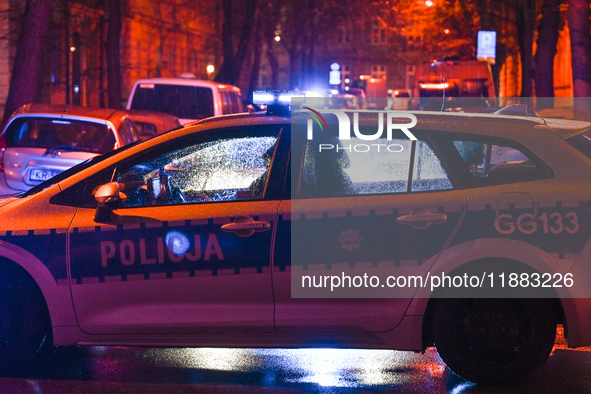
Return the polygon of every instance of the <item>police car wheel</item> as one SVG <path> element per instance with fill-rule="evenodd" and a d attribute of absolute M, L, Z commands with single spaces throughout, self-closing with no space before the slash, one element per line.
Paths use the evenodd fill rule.
<path fill-rule="evenodd" d="M 465 379 L 484 385 L 493 385 L 517 383 L 526 379 L 541 367 L 549 355 L 555 341 L 556 329 L 555 314 L 544 299 L 438 299 L 433 312 L 432 332 L 435 345 L 440 356 L 450 369 Z"/>
<path fill-rule="evenodd" d="M 15 279 L 3 279 L 0 283 L 0 373 L 4 373 L 17 371 L 28 364 L 40 350 L 48 336 L 49 321 L 42 297 L 34 285 L 21 278 Z"/>

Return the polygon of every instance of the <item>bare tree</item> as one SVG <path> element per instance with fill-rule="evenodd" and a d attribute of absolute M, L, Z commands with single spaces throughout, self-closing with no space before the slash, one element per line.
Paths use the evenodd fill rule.
<path fill-rule="evenodd" d="M 591 119 L 591 107 L 588 103 L 591 92 L 591 54 L 590 15 L 589 0 L 570 0 L 567 15 L 567 19 L 570 32 L 571 43 L 573 81 L 573 93 L 574 97 L 586 97 L 586 99 L 575 100 L 575 117 L 581 119 Z"/>
<path fill-rule="evenodd" d="M 344 6 L 342 1 L 334 0 L 293 0 L 280 2 L 282 15 L 279 27 L 281 34 L 281 42 L 289 55 L 290 73 L 290 88 L 309 88 L 310 84 L 317 82 L 322 74 L 322 54 L 327 46 L 338 31 L 334 27 L 339 25 L 348 8 L 353 8 L 353 4 L 349 3 Z M 328 63 L 323 74 L 328 75 Z"/>
<path fill-rule="evenodd" d="M 121 54 L 120 47 L 120 42 L 122 27 L 122 17 L 121 4 L 120 0 L 109 0 L 108 7 L 109 15 L 107 37 L 105 46 L 106 46 L 108 90 L 107 96 L 108 98 L 108 107 L 118 109 L 121 105 L 121 65 L 120 58 Z"/>
<path fill-rule="evenodd" d="M 521 59 L 521 63 L 522 79 L 520 96 L 526 98 L 533 97 L 533 47 L 536 18 L 536 0 L 519 0 L 515 2 L 517 37 Z"/>
<path fill-rule="evenodd" d="M 45 41 L 51 16 L 52 0 L 27 0 L 24 17 L 23 16 L 22 28 L 17 48 L 4 115 L 4 121 L 20 106 L 35 101 L 38 93 L 44 52 L 46 42 Z"/>
<path fill-rule="evenodd" d="M 222 34 L 223 50 L 224 59 L 219 71 L 215 78 L 216 81 L 235 85 L 239 79 L 240 73 L 248 52 L 250 39 L 255 28 L 257 4 L 259 0 L 248 0 L 239 3 L 243 8 L 239 7 L 237 3 L 232 0 L 223 0 L 222 4 L 223 14 Z M 237 41 L 235 31 L 238 26 L 239 35 Z M 237 16 L 235 11 L 245 11 L 240 13 Z"/>
<path fill-rule="evenodd" d="M 536 96 L 542 98 L 549 98 L 544 100 L 537 100 L 536 105 L 537 109 L 554 108 L 554 60 L 557 50 L 556 46 L 558 41 L 559 31 L 560 15 L 559 6 L 562 0 L 545 0 L 542 10 L 542 16 L 538 28 L 537 49 L 534 58 L 534 75 Z"/>
<path fill-rule="evenodd" d="M 262 26 L 262 19 L 259 14 L 257 18 L 257 25 L 255 30 L 253 54 L 253 58 L 251 67 L 249 87 L 249 91 L 253 91 L 257 89 L 260 72 L 260 68 L 262 55 L 262 40 L 263 38 L 261 24 Z"/>
<path fill-rule="evenodd" d="M 273 89 L 279 89 L 279 62 L 275 50 L 275 41 L 276 29 L 281 17 L 281 7 L 280 0 L 267 0 L 261 3 L 260 16 L 263 23 L 261 23 L 262 35 L 264 41 L 266 45 L 266 56 L 271 72 L 271 78 L 270 87 Z"/>

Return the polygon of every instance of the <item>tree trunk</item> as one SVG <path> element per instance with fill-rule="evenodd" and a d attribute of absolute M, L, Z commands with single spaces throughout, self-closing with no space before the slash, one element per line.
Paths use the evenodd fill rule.
<path fill-rule="evenodd" d="M 535 26 L 535 12 L 536 14 L 535 0 L 520 0 L 516 5 L 517 29 L 517 36 L 519 44 L 519 48 L 521 59 L 522 83 L 520 96 L 527 99 L 533 97 L 533 42 Z"/>
<path fill-rule="evenodd" d="M 263 25 L 265 22 L 261 11 L 257 18 L 257 24 L 255 29 L 253 61 L 251 69 L 249 85 L 249 92 L 256 90 L 258 88 L 258 84 L 260 72 L 260 67 L 262 55 L 263 37 Z"/>
<path fill-rule="evenodd" d="M 27 0 L 25 12 L 22 25 L 22 29 L 17 47 L 7 100 L 4 113 L 4 122 L 18 107 L 35 101 L 39 90 L 43 57 L 46 46 L 46 36 L 51 15 L 52 0 Z"/>
<path fill-rule="evenodd" d="M 222 30 L 223 62 L 215 78 L 217 82 L 233 84 L 233 79 L 235 64 L 234 52 L 232 36 L 233 22 L 233 13 L 232 0 L 223 0 L 222 5 L 223 15 Z"/>
<path fill-rule="evenodd" d="M 261 15 L 263 15 L 263 23 L 261 24 L 263 37 L 266 45 L 266 55 L 271 71 L 271 81 L 270 86 L 266 86 L 266 88 L 275 89 L 279 89 L 279 62 L 274 48 L 276 44 L 275 37 L 275 30 L 280 18 L 282 5 L 280 1 L 276 0 L 272 0 L 263 3 L 261 9 Z"/>
<path fill-rule="evenodd" d="M 249 49 L 249 45 L 255 26 L 256 15 L 258 0 L 248 0 L 246 3 L 246 13 L 244 17 L 242 31 L 235 57 L 234 71 L 232 77 L 232 84 L 237 85 L 241 72 L 242 67 Z"/>
<path fill-rule="evenodd" d="M 591 45 L 590 24 L 589 20 L 590 16 L 590 10 L 588 0 L 570 0 L 567 14 L 567 18 L 571 41 L 572 64 L 573 76 L 573 97 L 585 97 L 585 99 L 575 99 L 574 106 L 575 118 L 590 120 L 591 114 L 589 102 L 591 95 Z"/>
<path fill-rule="evenodd" d="M 537 49 L 534 58 L 534 74 L 536 99 L 536 109 L 554 108 L 554 75 L 553 71 L 554 65 L 554 59 L 556 52 L 556 47 L 558 40 L 560 15 L 559 6 L 562 0 L 545 0 L 542 12 L 542 16 L 538 28 Z"/>
<path fill-rule="evenodd" d="M 249 0 L 240 4 L 240 6 L 244 7 L 245 13 L 241 20 L 242 26 L 241 32 L 236 47 L 236 52 L 234 52 L 234 42 L 232 33 L 234 28 L 233 11 L 238 4 L 232 2 L 232 0 L 223 0 L 223 18 L 222 35 L 224 60 L 219 72 L 216 76 L 215 81 L 236 85 L 240 77 L 241 70 L 249 49 L 249 45 L 255 25 L 255 19 L 258 0 Z"/>
<path fill-rule="evenodd" d="M 279 89 L 279 62 L 275 53 L 274 46 L 275 42 L 272 36 L 265 36 L 266 41 L 267 51 L 266 53 L 268 62 L 271 69 L 271 84 L 270 89 Z"/>
<path fill-rule="evenodd" d="M 121 77 L 120 52 L 120 42 L 122 27 L 122 19 L 121 4 L 120 0 L 109 0 L 108 6 L 109 8 L 109 18 L 106 44 L 108 92 L 108 107 L 118 110 L 121 106 L 121 92 L 122 88 Z"/>

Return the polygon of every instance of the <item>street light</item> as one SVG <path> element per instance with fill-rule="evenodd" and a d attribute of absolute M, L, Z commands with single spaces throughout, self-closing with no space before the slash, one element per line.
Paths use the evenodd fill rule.
<path fill-rule="evenodd" d="M 211 79 L 211 75 L 214 73 L 215 69 L 214 65 L 210 64 L 209 63 L 206 67 L 207 75 L 208 73 L 208 78 Z"/>
<path fill-rule="evenodd" d="M 426 4 L 429 8 L 430 7 L 434 5 L 434 2 L 430 0 L 426 0 L 428 1 L 425 1 L 425 6 Z"/>

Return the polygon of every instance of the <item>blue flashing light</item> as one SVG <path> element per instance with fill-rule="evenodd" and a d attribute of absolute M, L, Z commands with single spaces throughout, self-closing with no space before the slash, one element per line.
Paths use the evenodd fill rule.
<path fill-rule="evenodd" d="M 313 92 L 295 91 L 276 91 L 262 90 L 253 92 L 253 103 L 257 105 L 267 105 L 267 115 L 289 115 L 291 109 L 292 99 L 293 98 L 318 97 L 319 95 Z"/>
<path fill-rule="evenodd" d="M 183 255 L 189 251 L 191 244 L 187 236 L 177 231 L 171 231 L 165 235 L 165 243 L 168 249 L 176 256 Z"/>
<path fill-rule="evenodd" d="M 266 105 L 268 106 L 280 104 L 281 105 L 290 105 L 292 97 L 306 97 L 305 92 L 297 91 L 277 91 L 262 90 L 258 91 L 253 91 L 253 103 L 257 105 Z"/>
<path fill-rule="evenodd" d="M 257 105 L 268 105 L 268 103 L 272 103 L 275 101 L 275 97 L 272 93 L 265 91 L 255 91 L 253 94 L 253 103 Z"/>

